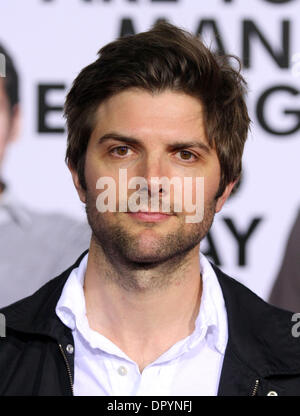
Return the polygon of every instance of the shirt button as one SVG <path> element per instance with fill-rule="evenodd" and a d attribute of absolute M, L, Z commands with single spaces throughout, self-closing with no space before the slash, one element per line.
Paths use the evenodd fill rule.
<path fill-rule="evenodd" d="M 278 396 L 278 393 L 275 391 L 269 391 L 267 395 L 268 396 Z"/>
<path fill-rule="evenodd" d="M 72 354 L 74 352 L 74 348 L 73 345 L 69 344 L 66 346 L 66 351 L 70 354 Z"/>
<path fill-rule="evenodd" d="M 120 366 L 118 369 L 118 371 L 119 375 L 124 376 L 127 374 L 127 370 L 124 366 Z"/>

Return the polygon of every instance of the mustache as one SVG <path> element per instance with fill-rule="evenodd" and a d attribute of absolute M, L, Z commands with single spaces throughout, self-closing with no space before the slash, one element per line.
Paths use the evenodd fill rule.
<path fill-rule="evenodd" d="M 179 212 L 182 212 L 182 202 L 172 198 L 170 194 L 161 194 L 149 195 L 148 189 L 141 189 L 133 193 L 126 198 L 121 198 L 118 202 L 119 206 L 127 206 L 127 212 L 163 212 L 170 213 L 175 215 Z M 134 196 L 134 200 L 130 199 Z"/>

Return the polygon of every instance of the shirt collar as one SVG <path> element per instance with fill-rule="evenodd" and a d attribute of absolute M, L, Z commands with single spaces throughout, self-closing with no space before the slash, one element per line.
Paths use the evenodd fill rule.
<path fill-rule="evenodd" d="M 216 348 L 220 353 L 224 354 L 226 348 L 228 336 L 227 314 L 222 291 L 213 267 L 205 256 L 200 251 L 200 269 L 202 277 L 202 292 L 199 313 L 195 323 L 195 330 L 190 338 L 190 344 L 193 345 L 197 342 L 197 338 L 201 334 L 202 337 L 207 337 L 207 340 L 211 346 Z"/>
<path fill-rule="evenodd" d="M 56 313 L 65 325 L 69 327 L 72 330 L 74 330 L 79 320 L 86 316 L 86 310 L 84 294 L 83 288 L 85 272 L 86 272 L 88 257 L 88 252 L 83 258 L 80 263 L 78 267 L 73 269 L 70 275 L 65 284 L 60 298 L 57 304 L 56 309 Z"/>
<path fill-rule="evenodd" d="M 228 334 L 227 317 L 223 295 L 216 275 L 210 263 L 204 255 L 200 252 L 200 268 L 203 282 L 202 293 L 199 312 L 195 322 L 195 328 L 192 334 L 184 340 L 179 341 L 181 353 L 194 347 L 205 338 L 211 347 L 217 349 L 220 353 L 224 355 L 226 347 Z M 91 335 L 91 331 L 88 331 L 88 325 L 83 287 L 88 258 L 88 252 L 77 268 L 73 269 L 64 287 L 60 298 L 56 307 L 56 313 L 63 323 L 73 331 L 76 329 L 87 339 L 91 347 L 97 347 L 95 337 Z"/>

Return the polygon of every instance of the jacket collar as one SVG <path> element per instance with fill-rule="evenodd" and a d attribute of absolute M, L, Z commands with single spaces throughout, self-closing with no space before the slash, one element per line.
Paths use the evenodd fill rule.
<path fill-rule="evenodd" d="M 244 370 L 259 377 L 264 377 L 273 375 L 300 374 L 300 356 L 299 339 L 292 336 L 292 312 L 285 311 L 268 304 L 240 283 L 225 274 L 214 265 L 212 265 L 216 274 L 222 290 L 226 306 L 228 321 L 228 341 L 224 361 L 224 368 L 231 361 L 232 366 L 244 365 Z M 60 275 L 47 283 L 32 295 L 0 310 L 5 315 L 7 328 L 24 333 L 46 335 L 58 340 L 60 336 L 65 335 L 69 330 L 60 320 L 54 311 L 65 283 L 73 268 L 78 267 L 82 259 L 88 251 L 87 249 L 77 260 L 74 264 Z"/>

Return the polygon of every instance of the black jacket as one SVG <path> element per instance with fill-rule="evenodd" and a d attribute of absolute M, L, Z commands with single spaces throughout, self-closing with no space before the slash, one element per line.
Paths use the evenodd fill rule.
<path fill-rule="evenodd" d="M 218 394 L 235 396 L 262 395 L 300 395 L 300 339 L 292 336 L 292 313 L 273 307 L 265 302 L 244 286 L 222 272 L 214 266 L 223 294 L 227 310 L 229 336 L 223 364 Z M 73 395 L 74 365 L 74 343 L 71 331 L 56 317 L 55 308 L 65 283 L 72 269 L 78 266 L 86 251 L 80 257 L 73 266 L 46 284 L 31 296 L 0 310 L 6 319 L 6 337 L 0 338 L 0 395 Z"/>

